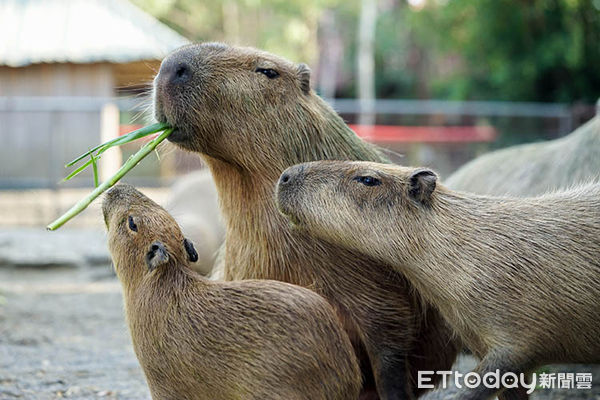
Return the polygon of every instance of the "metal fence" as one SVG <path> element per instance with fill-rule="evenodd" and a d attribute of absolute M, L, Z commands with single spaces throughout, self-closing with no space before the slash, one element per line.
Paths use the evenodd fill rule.
<path fill-rule="evenodd" d="M 123 112 L 143 112 L 138 100 L 126 98 L 62 97 L 0 97 L 0 135 L 2 142 L 0 149 L 0 189 L 58 188 L 57 184 L 65 174 L 64 163 L 100 142 L 103 121 L 102 113 L 107 104 L 114 104 Z M 549 139 L 566 134 L 595 113 L 594 105 L 573 107 L 565 104 L 518 103 L 498 102 L 457 102 L 433 100 L 377 100 L 371 105 L 375 111 L 377 123 L 393 125 L 491 125 L 501 132 L 516 131 L 525 142 L 531 138 L 523 136 L 541 128 L 542 133 L 536 131 L 532 137 Z M 426 144 L 417 146 L 418 151 L 414 152 L 414 147 L 390 146 L 397 152 L 415 153 L 410 163 L 431 164 L 444 172 L 450 172 L 453 168 L 491 147 L 478 145 L 475 149 L 467 150 L 467 145 L 450 145 L 438 144 L 430 146 Z M 171 175 L 183 172 L 188 166 L 195 167 L 200 163 L 183 163 L 186 167 L 166 169 L 158 167 L 156 161 L 147 161 L 146 173 L 133 177 L 141 184 L 152 186 L 160 185 L 170 181 Z M 361 102 L 351 99 L 336 99 L 329 102 L 349 122 L 356 121 L 361 111 Z M 64 187 L 90 186 L 89 174 Z M 521 120 L 536 121 L 513 129 Z M 175 159 L 191 157 L 177 153 Z M 441 162 L 445 157 L 450 161 Z"/>

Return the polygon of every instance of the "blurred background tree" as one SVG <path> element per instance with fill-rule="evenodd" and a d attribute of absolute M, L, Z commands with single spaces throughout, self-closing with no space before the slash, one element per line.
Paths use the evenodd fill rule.
<path fill-rule="evenodd" d="M 600 92 L 600 0 L 378 0 L 377 5 L 374 81 L 376 98 L 430 98 L 460 100 L 493 100 L 594 103 Z M 362 7 L 360 1 L 312 0 L 133 0 L 136 4 L 194 41 L 214 40 L 259 47 L 295 60 L 310 63 L 315 73 L 316 88 L 326 97 L 357 97 L 358 86 L 353 77 L 357 75 L 358 29 Z"/>
<path fill-rule="evenodd" d="M 594 102 L 600 92 L 600 77 L 598 70 L 600 59 L 600 0 L 454 0 L 442 5 L 428 7 L 419 13 L 414 13 L 414 28 L 429 26 L 435 29 L 419 29 L 419 37 L 422 44 L 434 44 L 435 56 L 457 61 L 446 75 L 432 82 L 431 87 L 433 96 L 454 99 L 489 99 L 521 101 L 568 102 L 579 101 Z"/>

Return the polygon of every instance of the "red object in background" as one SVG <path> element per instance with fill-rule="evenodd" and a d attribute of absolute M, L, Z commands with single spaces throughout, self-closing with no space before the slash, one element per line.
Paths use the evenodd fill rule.
<path fill-rule="evenodd" d="M 369 141 L 378 142 L 403 142 L 407 143 L 416 142 L 436 143 L 467 142 L 492 142 L 496 137 L 496 128 L 489 126 L 400 126 L 378 125 L 371 126 L 357 125 L 349 125 L 349 127 L 355 131 L 359 137 Z"/>
<path fill-rule="evenodd" d="M 376 142 L 401 142 L 406 143 L 423 142 L 427 143 L 476 142 L 490 142 L 494 140 L 497 134 L 496 129 L 490 126 L 403 126 L 375 125 L 371 127 L 362 125 L 349 125 L 350 128 L 356 132 L 358 136 L 366 140 Z M 120 125 L 119 134 L 121 136 L 144 126 L 140 124 L 128 124 L 124 125 Z M 159 134 L 157 133 L 144 138 L 144 140 L 151 140 Z"/>
<path fill-rule="evenodd" d="M 135 130 L 143 128 L 146 125 L 138 124 L 122 124 L 120 125 L 119 126 L 119 136 L 122 136 L 127 134 Z M 151 134 L 145 137 L 141 138 L 141 140 L 145 141 L 149 141 L 155 138 L 160 135 L 161 132 L 156 132 L 158 133 Z"/>

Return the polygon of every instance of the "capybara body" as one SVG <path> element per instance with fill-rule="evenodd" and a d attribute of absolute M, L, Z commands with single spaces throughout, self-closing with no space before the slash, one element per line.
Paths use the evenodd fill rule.
<path fill-rule="evenodd" d="M 481 360 L 477 370 L 481 375 L 494 370 L 527 373 L 541 365 L 552 363 L 600 363 L 600 210 L 600 183 L 591 183 L 568 190 L 531 198 L 490 197 L 452 191 L 437 183 L 437 176 L 430 170 L 361 162 L 315 162 L 292 167 L 283 173 L 278 188 L 278 206 L 298 227 L 315 235 L 396 266 L 408 278 L 427 301 L 436 306 L 464 342 Z M 462 393 L 460 399 L 484 399 L 494 394 L 482 385 L 477 390 Z M 504 392 L 504 398 L 526 398 L 522 391 L 515 389 Z"/>
<path fill-rule="evenodd" d="M 211 43 L 183 47 L 164 59 L 155 81 L 155 117 L 176 127 L 169 140 L 188 150 L 200 153 L 212 172 L 219 194 L 226 230 L 222 272 L 225 279 L 275 279 L 311 288 L 328 299 L 335 308 L 360 356 L 363 373 L 369 379 L 371 371 L 382 399 L 410 398 L 420 393 L 415 384 L 418 369 L 448 369 L 455 359 L 457 347 L 446 324 L 435 310 L 422 304 L 406 280 L 389 266 L 294 230 L 278 212 L 274 200 L 274 190 L 278 177 L 285 168 L 300 162 L 325 159 L 386 161 L 384 157 L 372 146 L 360 140 L 331 108 L 310 89 L 310 70 L 303 64 L 295 64 L 274 55 L 251 48 L 240 48 Z"/>
<path fill-rule="evenodd" d="M 103 203 L 109 246 L 117 274 L 123 286 L 126 315 L 135 352 L 146 376 L 153 399 L 282 399 L 357 399 L 361 385 L 360 369 L 351 344 L 331 306 L 322 297 L 307 289 L 277 281 L 251 280 L 232 282 L 217 282 L 206 280 L 190 268 L 188 260 L 198 257 L 191 242 L 184 238 L 174 219 L 163 209 L 129 185 L 118 185 L 108 192 Z"/>
<path fill-rule="evenodd" d="M 531 196 L 541 194 L 558 189 L 564 189 L 600 178 L 600 117 L 596 117 L 565 137 L 545 142 L 528 144 L 511 147 L 486 154 L 467 163 L 445 180 L 446 186 L 455 190 L 466 191 L 480 194 L 497 195 Z"/>
<path fill-rule="evenodd" d="M 211 175 L 207 168 L 186 175 L 178 179 L 172 187 L 168 196 L 165 208 L 176 220 L 185 236 L 195 243 L 198 259 L 193 265 L 194 270 L 204 275 L 209 275 L 214 266 L 217 254 L 224 240 L 225 230 L 220 214 L 217 191 Z"/>

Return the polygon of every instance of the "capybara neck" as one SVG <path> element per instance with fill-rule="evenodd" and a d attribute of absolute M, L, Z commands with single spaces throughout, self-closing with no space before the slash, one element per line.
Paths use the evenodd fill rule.
<path fill-rule="evenodd" d="M 473 349 L 491 347 L 490 343 L 476 343 L 482 337 L 473 333 L 469 322 L 481 320 L 481 306 L 476 306 L 477 299 L 495 298 L 490 304 L 497 305 L 503 304 L 508 315 L 511 307 L 524 308 L 527 299 L 517 300 L 521 295 L 530 298 L 546 298 L 545 289 L 550 288 L 567 297 L 572 290 L 573 276 L 580 274 L 584 280 L 584 271 L 574 270 L 569 264 L 578 266 L 588 264 L 600 269 L 600 262 L 591 255 L 584 245 L 585 241 L 596 237 L 600 226 L 600 185 L 590 184 L 562 192 L 526 199 L 491 197 L 451 191 L 440 185 L 433 194 L 431 209 L 419 218 L 419 223 L 395 238 L 400 241 L 389 249 L 418 249 L 418 251 L 392 251 L 382 250 L 381 255 L 386 262 L 401 266 L 401 270 L 414 285 L 422 296 L 439 307 L 444 315 L 451 315 L 457 330 L 473 344 Z M 570 302 L 562 304 L 540 302 L 537 306 L 539 315 L 568 315 Z M 583 303 L 593 304 L 593 299 L 586 298 L 583 292 L 576 294 Z M 581 214 L 596 212 L 597 219 L 584 219 Z M 381 232 L 388 239 L 395 234 Z M 483 311 L 493 314 L 493 309 Z M 595 246 L 593 239 L 588 246 Z M 513 302 L 506 302 L 506 295 Z"/>
<path fill-rule="evenodd" d="M 224 160 L 204 155 L 204 158 L 211 170 L 219 193 L 221 208 L 228 227 L 226 246 L 235 243 L 236 251 L 240 251 L 239 244 L 244 242 L 253 253 L 252 258 L 247 260 L 249 265 L 254 265 L 259 276 L 276 276 L 280 279 L 306 285 L 312 285 L 314 281 L 313 272 L 301 261 L 311 255 L 299 254 L 307 249 L 297 244 L 304 234 L 291 230 L 288 221 L 278 213 L 274 198 L 275 185 L 282 171 L 288 167 L 297 163 L 319 160 L 371 160 L 379 162 L 387 162 L 386 158 L 373 146 L 361 140 L 325 102 L 316 95 L 310 94 L 312 107 L 306 106 L 312 117 L 306 119 L 309 123 L 295 121 L 281 127 L 281 132 L 252 133 L 258 137 L 264 137 L 274 141 L 273 145 L 265 146 L 262 152 L 253 155 L 257 160 L 250 165 L 230 160 Z M 281 252 L 274 253 L 271 249 L 275 247 L 284 247 Z M 305 271 L 295 271 L 296 266 Z M 332 253 L 340 252 L 337 247 Z M 228 267 L 226 274 L 232 272 Z M 320 243 L 324 248 L 329 245 Z M 291 124 L 300 124 L 297 128 Z M 270 246 L 269 242 L 278 244 Z M 290 241 L 290 236 L 296 237 Z"/>
<path fill-rule="evenodd" d="M 122 271 L 118 273 L 123 287 L 124 297 L 129 298 L 137 295 L 139 291 L 146 292 L 149 286 L 155 287 L 155 293 L 161 293 L 167 296 L 184 291 L 190 285 L 199 285 L 203 286 L 209 283 L 197 275 L 190 267 L 180 260 L 173 259 L 159 269 L 152 271 L 139 271 L 135 272 L 132 268 L 128 271 Z M 130 274 L 127 276 L 121 276 L 124 274 Z"/>

